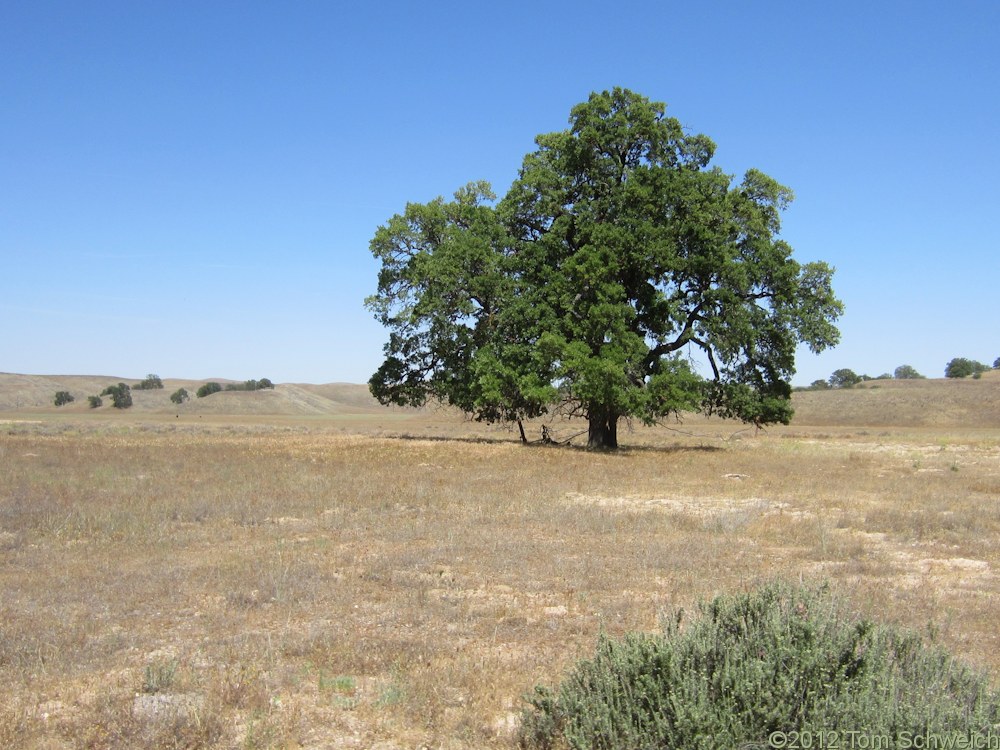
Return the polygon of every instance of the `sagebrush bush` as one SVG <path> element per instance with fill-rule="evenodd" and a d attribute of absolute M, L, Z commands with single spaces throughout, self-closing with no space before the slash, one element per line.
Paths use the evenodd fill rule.
<path fill-rule="evenodd" d="M 850 616 L 843 605 L 823 588 L 798 588 L 776 582 L 751 593 L 719 597 L 701 608 L 701 617 L 683 629 L 680 614 L 665 626 L 662 635 L 630 635 L 621 640 L 601 637 L 594 658 L 579 662 L 557 690 L 538 687 L 522 720 L 521 747 L 623 750 L 739 747 L 751 744 L 767 747 L 772 733 L 840 733 L 841 741 L 853 731 L 868 738 L 888 738 L 891 747 L 905 746 L 912 737 L 974 732 L 986 737 L 1000 720 L 1000 695 L 990 689 L 987 679 L 959 663 L 938 647 L 924 644 L 918 635 Z"/>

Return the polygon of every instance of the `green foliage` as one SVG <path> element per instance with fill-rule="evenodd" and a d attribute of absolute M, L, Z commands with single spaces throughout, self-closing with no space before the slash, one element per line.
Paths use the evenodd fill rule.
<path fill-rule="evenodd" d="M 994 360 L 993 365 L 992 364 L 993 369 L 1000 369 L 1000 357 L 998 357 L 998 358 Z"/>
<path fill-rule="evenodd" d="M 92 395 L 88 397 L 88 403 L 89 407 L 93 409 L 101 407 L 104 404 L 100 396 Z"/>
<path fill-rule="evenodd" d="M 265 378 L 260 380 L 248 380 L 242 383 L 235 383 L 227 384 L 224 390 L 229 391 L 253 391 L 267 389 L 273 389 L 274 385 L 269 379 Z"/>
<path fill-rule="evenodd" d="M 158 375 L 154 374 L 149 374 L 144 380 L 139 383 L 135 384 L 134 389 L 139 390 L 149 390 L 162 389 L 164 386 L 162 381 Z"/>
<path fill-rule="evenodd" d="M 678 120 L 665 116 L 665 106 L 618 87 L 592 96 L 571 111 L 569 130 L 537 136 L 537 150 L 525 156 L 518 178 L 499 203 L 486 182 L 472 183 L 455 193 L 454 200 L 409 205 L 376 231 L 370 250 L 381 263 L 377 292 L 365 302 L 390 333 L 384 362 L 368 383 L 380 402 L 414 406 L 436 398 L 488 422 L 535 417 L 557 408 L 590 420 L 590 446 L 615 448 L 618 419 L 632 416 L 650 424 L 691 409 L 761 424 L 789 421 L 795 346 L 804 342 L 815 352 L 837 343 L 839 334 L 833 323 L 843 311 L 831 288 L 832 269 L 822 263 L 798 264 L 779 235 L 780 213 L 790 201 L 792 192 L 761 172 L 750 169 L 739 184 L 710 163 L 716 145 L 706 136 L 687 133 Z M 689 366 L 689 354 L 700 358 L 711 375 L 707 382 Z"/>
<path fill-rule="evenodd" d="M 172 403 L 180 405 L 186 401 L 189 400 L 190 396 L 188 392 L 185 388 L 181 388 L 171 394 L 170 399 Z"/>
<path fill-rule="evenodd" d="M 976 375 L 986 371 L 989 369 L 986 365 L 978 361 L 965 358 L 954 358 L 947 363 L 945 370 L 945 376 L 948 378 L 963 378 Z"/>
<path fill-rule="evenodd" d="M 199 399 L 221 391 L 223 387 L 218 383 L 213 381 L 204 384 L 197 389 L 196 395 Z"/>
<path fill-rule="evenodd" d="M 866 739 L 885 737 L 892 743 L 882 747 L 901 747 L 908 737 L 989 731 L 1000 718 L 1000 695 L 990 690 L 988 679 L 969 670 L 937 647 L 925 646 L 918 636 L 848 615 L 843 606 L 824 589 L 798 588 L 778 583 L 747 594 L 719 597 L 701 608 L 701 618 L 682 630 L 680 613 L 658 636 L 630 635 L 621 640 L 601 637 L 594 658 L 579 662 L 556 691 L 537 687 L 522 721 L 521 747 L 619 750 L 767 747 L 774 732 L 846 737 L 848 732 L 863 732 Z"/>
<path fill-rule="evenodd" d="M 56 407 L 59 407 L 72 402 L 76 399 L 74 397 L 69 391 L 57 391 L 54 398 L 54 403 Z"/>
<path fill-rule="evenodd" d="M 123 383 L 119 383 L 116 385 L 109 386 L 99 395 L 104 396 L 110 396 L 112 399 L 112 404 L 115 408 L 122 409 L 130 408 L 133 404 L 130 385 Z"/>
<path fill-rule="evenodd" d="M 829 379 L 829 384 L 831 388 L 849 388 L 863 380 L 862 376 L 857 375 L 853 370 L 846 368 L 836 370 L 832 373 Z"/>
<path fill-rule="evenodd" d="M 909 365 L 901 365 L 894 370 L 894 379 L 924 379 L 926 378 L 913 367 Z"/>

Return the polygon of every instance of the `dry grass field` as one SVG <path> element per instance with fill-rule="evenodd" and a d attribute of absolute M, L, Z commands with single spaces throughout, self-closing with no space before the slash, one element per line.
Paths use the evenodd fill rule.
<path fill-rule="evenodd" d="M 662 613 L 776 577 L 828 581 L 863 612 L 920 630 L 976 665 L 1000 675 L 1000 378 L 993 372 L 977 382 L 878 383 L 878 388 L 796 394 L 799 416 L 791 426 L 756 433 L 736 425 L 696 420 L 670 429 L 622 431 L 623 450 L 609 455 L 569 447 L 521 446 L 511 432 L 466 422 L 445 413 L 379 410 L 348 386 L 281 386 L 269 393 L 215 394 L 229 400 L 172 407 L 162 392 L 138 394 L 134 411 L 87 410 L 85 395 L 111 380 L 0 378 L 0 748 L 512 748 L 523 696 L 539 683 L 554 684 L 575 660 L 590 653 L 599 634 L 656 629 Z M 57 409 L 48 405 L 57 387 L 76 388 L 78 403 Z M 584 427 L 556 425 L 563 437 Z"/>

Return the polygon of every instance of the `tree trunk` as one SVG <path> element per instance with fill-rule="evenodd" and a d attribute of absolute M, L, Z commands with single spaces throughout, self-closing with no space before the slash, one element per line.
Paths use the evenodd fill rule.
<path fill-rule="evenodd" d="M 528 442 L 523 425 L 522 420 L 518 419 L 517 423 L 519 430 L 522 444 L 527 444 Z"/>
<path fill-rule="evenodd" d="M 588 449 L 596 449 L 612 450 L 618 448 L 617 433 L 618 415 L 610 410 L 598 407 L 590 410 L 589 417 Z"/>

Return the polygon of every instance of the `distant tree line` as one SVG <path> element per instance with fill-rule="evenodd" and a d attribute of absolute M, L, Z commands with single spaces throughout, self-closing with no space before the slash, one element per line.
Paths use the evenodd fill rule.
<path fill-rule="evenodd" d="M 267 378 L 263 378 L 259 380 L 248 380 L 241 383 L 231 383 L 224 386 L 217 382 L 211 381 L 203 385 L 197 390 L 196 395 L 199 399 L 224 390 L 227 391 L 253 391 L 271 389 L 275 387 L 271 380 Z"/>
<path fill-rule="evenodd" d="M 850 388 L 860 383 L 875 380 L 909 380 L 926 379 L 923 375 L 910 365 L 904 364 L 896 368 L 892 374 L 887 373 L 874 377 L 863 374 L 858 374 L 850 368 L 842 368 L 834 371 L 827 380 L 819 379 L 814 381 L 807 387 L 798 390 L 821 390 Z M 992 369 L 978 361 L 965 358 L 955 358 L 948 362 L 945 368 L 945 377 L 950 378 L 981 377 L 982 373 Z M 993 369 L 1000 369 L 1000 356 L 993 362 Z"/>
<path fill-rule="evenodd" d="M 122 382 L 107 387 L 98 395 L 87 396 L 89 408 L 98 408 L 104 405 L 103 397 L 110 397 L 115 408 L 126 409 L 133 405 L 132 390 L 155 390 L 164 388 L 162 379 L 157 374 L 149 374 L 141 381 L 131 386 Z M 196 392 L 197 397 L 201 398 L 223 390 L 232 391 L 256 391 L 275 387 L 270 379 L 264 378 L 258 380 L 248 380 L 241 383 L 227 384 L 224 388 L 220 383 L 214 382 L 205 383 Z M 75 401 L 75 397 L 68 391 L 57 391 L 54 400 L 55 406 L 59 407 Z M 181 388 L 170 395 L 170 402 L 179 405 L 190 399 L 190 395 L 185 388 Z"/>

